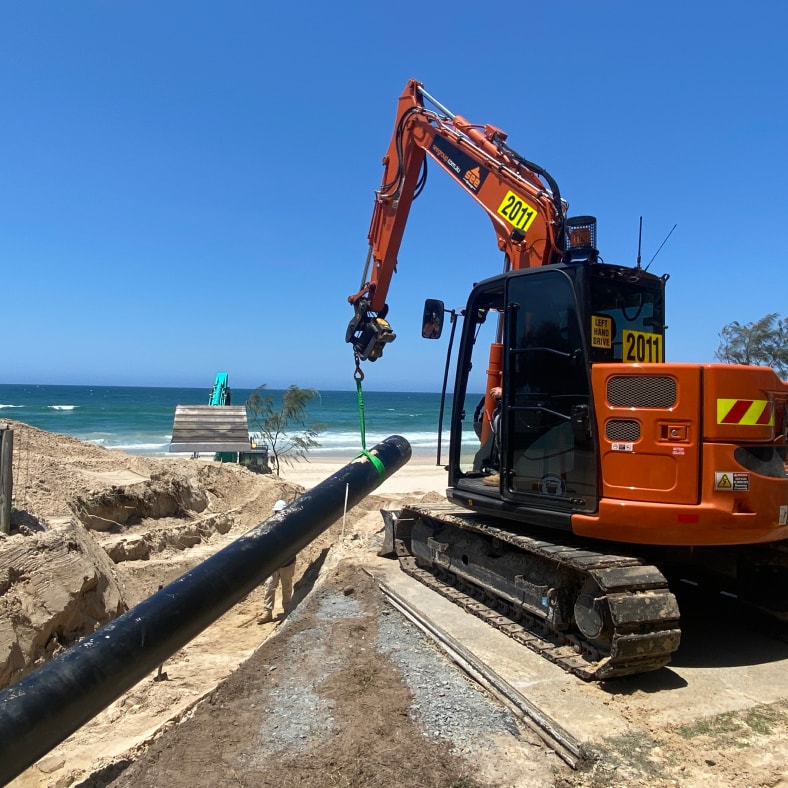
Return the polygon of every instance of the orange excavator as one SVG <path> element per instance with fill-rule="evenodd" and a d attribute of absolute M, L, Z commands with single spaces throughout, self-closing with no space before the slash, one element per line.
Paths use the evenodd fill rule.
<path fill-rule="evenodd" d="M 665 277 L 643 269 L 602 262 L 596 247 L 596 219 L 589 216 L 569 217 L 554 178 L 508 146 L 506 134 L 494 126 L 478 126 L 449 111 L 412 79 L 401 96 L 368 235 L 370 246 L 360 290 L 348 298 L 354 309 L 345 337 L 353 346 L 358 376 L 362 360 L 376 361 L 395 335 L 387 319 L 387 298 L 411 204 L 425 185 L 428 156 L 450 175 L 489 215 L 503 256 L 503 272 L 473 285 L 465 308 L 455 312 L 436 299 L 426 300 L 422 336 L 438 338 L 449 315 L 452 327 L 448 353 L 456 368 L 450 423 L 447 504 L 409 506 L 386 517 L 388 541 L 404 570 L 581 678 L 603 679 L 657 669 L 667 664 L 680 642 L 679 609 L 669 581 L 704 582 L 753 611 L 788 620 L 788 384 L 764 366 L 665 363 Z M 457 352 L 453 351 L 454 328 L 462 322 Z"/>

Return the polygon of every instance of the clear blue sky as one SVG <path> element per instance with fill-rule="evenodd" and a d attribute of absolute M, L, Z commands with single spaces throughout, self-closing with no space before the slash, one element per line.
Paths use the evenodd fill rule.
<path fill-rule="evenodd" d="M 353 355 L 343 336 L 352 312 L 345 299 L 360 283 L 372 206 L 393 124 L 397 98 L 411 76 L 454 112 L 507 130 L 512 147 L 553 174 L 573 213 L 598 216 L 598 246 L 607 262 L 635 263 L 639 216 L 644 216 L 643 259 L 647 263 L 675 223 L 677 227 L 650 270 L 669 274 L 667 360 L 713 362 L 720 328 L 730 321 L 750 322 L 774 311 L 786 316 L 788 81 L 788 7 L 785 3 L 559 2 L 536 4 L 307 2 L 120 0 L 56 2 L 5 0 L 0 5 L 0 262 L 2 274 L 2 383 L 210 386 L 217 371 L 228 371 L 232 386 L 353 388 Z M 433 164 L 426 189 L 414 205 L 388 302 L 397 340 L 377 363 L 366 365 L 366 387 L 381 390 L 439 390 L 446 342 L 421 341 L 418 322 L 424 296 L 439 297 L 459 308 L 472 283 L 500 271 L 501 260 L 489 220 L 456 183 Z"/>

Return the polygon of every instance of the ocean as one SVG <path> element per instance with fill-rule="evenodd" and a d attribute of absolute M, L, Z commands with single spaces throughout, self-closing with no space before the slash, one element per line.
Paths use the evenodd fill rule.
<path fill-rule="evenodd" d="M 23 422 L 47 431 L 64 434 L 109 448 L 123 450 L 129 453 L 155 456 L 167 455 L 176 405 L 208 405 L 212 387 L 199 388 L 24 385 L 0 385 L 0 418 Z M 430 456 L 436 454 L 440 395 L 435 393 L 363 392 L 367 449 L 392 434 L 402 434 L 411 444 L 414 455 Z M 356 391 L 322 391 L 308 406 L 308 422 L 325 424 L 317 439 L 320 445 L 310 450 L 310 457 L 347 457 L 361 451 L 360 424 Z M 232 388 L 232 405 L 245 404 L 252 390 Z M 447 450 L 449 405 L 444 416 L 443 453 Z M 279 403 L 282 391 L 268 390 Z"/>

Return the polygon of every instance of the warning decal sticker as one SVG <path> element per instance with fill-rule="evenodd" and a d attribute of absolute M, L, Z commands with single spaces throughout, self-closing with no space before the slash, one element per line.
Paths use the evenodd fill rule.
<path fill-rule="evenodd" d="M 634 443 L 630 442 L 613 442 L 611 447 L 612 451 L 625 452 L 634 452 Z"/>
<path fill-rule="evenodd" d="M 775 426 L 775 417 L 773 403 L 767 400 L 748 400 L 720 398 L 717 401 L 717 424 L 760 426 Z"/>
<path fill-rule="evenodd" d="M 612 320 L 610 317 L 594 315 L 592 317 L 592 326 L 591 341 L 592 347 L 596 347 L 608 349 L 612 347 Z"/>
<path fill-rule="evenodd" d="M 746 472 L 738 472 L 729 471 L 725 472 L 715 472 L 715 483 L 714 487 L 715 491 L 741 492 L 750 490 L 750 474 Z"/>

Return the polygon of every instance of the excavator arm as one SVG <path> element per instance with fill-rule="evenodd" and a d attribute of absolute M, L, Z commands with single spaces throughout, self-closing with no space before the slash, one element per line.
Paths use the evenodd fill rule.
<path fill-rule="evenodd" d="M 209 404 L 223 406 L 231 404 L 231 393 L 228 380 L 228 374 L 220 371 L 216 376 L 214 385 L 209 398 Z"/>
<path fill-rule="evenodd" d="M 507 134 L 492 125 L 478 126 L 449 111 L 429 95 L 418 81 L 411 80 L 399 100 L 394 132 L 384 162 L 383 182 L 377 191 L 368 235 L 369 249 L 360 290 L 347 298 L 356 311 L 345 335 L 359 359 L 376 360 L 382 353 L 383 347 L 396 337 L 386 319 L 386 300 L 411 206 L 425 184 L 427 155 L 453 177 L 489 216 L 496 234 L 499 249 L 505 254 L 505 269 L 520 269 L 560 262 L 565 250 L 565 209 L 556 183 L 545 170 L 520 156 L 506 144 Z"/>

